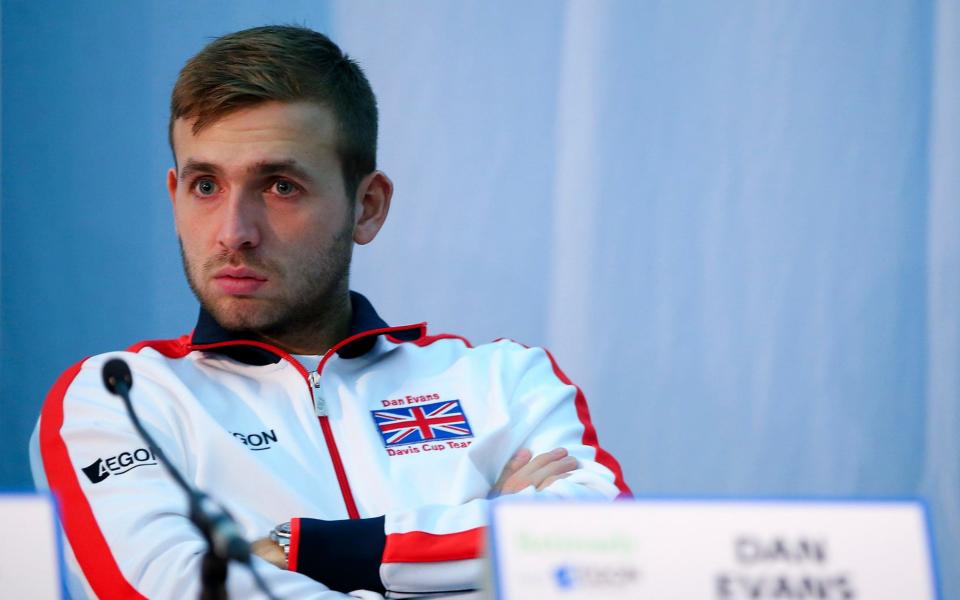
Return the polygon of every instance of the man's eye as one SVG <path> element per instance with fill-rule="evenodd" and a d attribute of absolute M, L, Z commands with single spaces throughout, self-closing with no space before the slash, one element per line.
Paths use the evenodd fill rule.
<path fill-rule="evenodd" d="M 298 190 L 297 186 L 290 181 L 282 179 L 275 181 L 272 187 L 272 192 L 279 196 L 289 196 L 295 194 Z"/>
<path fill-rule="evenodd" d="M 199 180 L 194 184 L 194 188 L 200 196 L 209 196 L 215 194 L 218 190 L 218 186 L 213 180 L 204 178 Z"/>

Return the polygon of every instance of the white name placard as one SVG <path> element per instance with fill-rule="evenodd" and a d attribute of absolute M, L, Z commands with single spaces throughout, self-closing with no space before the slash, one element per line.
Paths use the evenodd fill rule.
<path fill-rule="evenodd" d="M 489 528 L 492 588 L 499 599 L 560 598 L 567 600 L 610 598 L 709 600 L 932 600 L 939 597 L 924 505 L 916 501 L 672 500 L 637 500 L 608 503 L 514 501 L 493 503 Z"/>
<path fill-rule="evenodd" d="M 0 529 L 3 533 L 3 542 L 0 546 L 0 598 L 61 599 L 61 560 L 54 508 L 50 496 L 44 494 L 24 493 L 0 494 Z"/>

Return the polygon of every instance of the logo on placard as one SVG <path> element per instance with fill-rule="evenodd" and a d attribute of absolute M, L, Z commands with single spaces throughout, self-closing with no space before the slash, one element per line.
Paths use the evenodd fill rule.
<path fill-rule="evenodd" d="M 455 440 L 473 437 L 472 430 L 459 400 L 454 399 L 414 406 L 376 410 L 371 413 L 387 449 L 413 444 L 436 441 Z"/>
<path fill-rule="evenodd" d="M 132 451 L 125 451 L 106 458 L 99 458 L 86 467 L 82 467 L 82 471 L 92 483 L 96 484 L 103 481 L 112 475 L 121 475 L 141 466 L 157 465 L 156 459 L 153 453 L 147 448 L 139 448 Z"/>
<path fill-rule="evenodd" d="M 572 572 L 572 570 L 569 566 L 563 565 L 554 570 L 554 576 L 557 586 L 563 589 L 570 589 L 576 586 Z"/>
<path fill-rule="evenodd" d="M 555 585 L 562 590 L 585 589 L 613 591 L 631 588 L 639 582 L 641 574 L 635 566 L 627 564 L 616 565 L 586 564 L 562 564 L 552 571 Z"/>

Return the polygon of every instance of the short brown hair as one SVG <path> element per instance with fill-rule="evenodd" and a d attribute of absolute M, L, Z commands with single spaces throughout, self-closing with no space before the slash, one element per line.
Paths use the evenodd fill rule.
<path fill-rule="evenodd" d="M 362 178 L 376 168 L 377 123 L 378 119 L 376 100 L 371 87 L 361 68 L 325 35 L 301 26 L 263 26 L 228 34 L 214 40 L 184 65 L 173 88 L 168 135 L 173 151 L 173 123 L 180 118 L 196 118 L 193 128 L 194 134 L 229 113 L 267 101 L 313 101 L 328 107 L 334 114 L 337 125 L 336 145 L 348 198 L 352 199 Z"/>

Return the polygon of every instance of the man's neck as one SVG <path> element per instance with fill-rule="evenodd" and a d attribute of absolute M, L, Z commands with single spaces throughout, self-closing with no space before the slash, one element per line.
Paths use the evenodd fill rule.
<path fill-rule="evenodd" d="M 308 355 L 322 355 L 339 342 L 343 340 L 349 335 L 352 311 L 349 295 L 345 295 L 343 301 L 331 306 L 325 311 L 321 320 L 314 323 L 303 323 L 289 330 L 277 335 L 271 335 L 260 332 L 258 335 L 262 340 L 291 354 Z"/>

